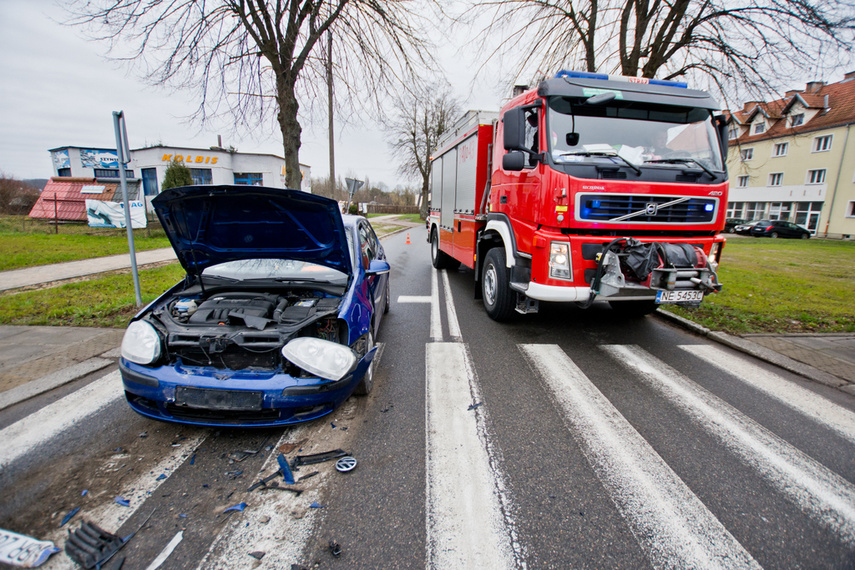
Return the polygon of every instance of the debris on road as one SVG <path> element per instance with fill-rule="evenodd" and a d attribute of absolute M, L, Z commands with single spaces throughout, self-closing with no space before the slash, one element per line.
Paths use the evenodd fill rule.
<path fill-rule="evenodd" d="M 357 461 L 354 457 L 350 456 L 346 456 L 341 458 L 336 462 L 335 467 L 338 471 L 342 473 L 352 471 L 357 466 Z"/>
<path fill-rule="evenodd" d="M 277 459 L 283 478 L 287 484 L 293 485 L 295 482 L 294 478 L 284 454 L 280 454 Z"/>
<path fill-rule="evenodd" d="M 125 507 L 130 507 L 130 505 L 129 501 L 120 496 L 116 496 L 114 500 L 115 503 Z"/>
<path fill-rule="evenodd" d="M 93 523 L 84 521 L 78 529 L 70 534 L 65 546 L 65 551 L 69 558 L 87 570 L 100 566 L 116 553 L 126 543 L 118 536 L 108 532 Z"/>
<path fill-rule="evenodd" d="M 328 544 L 329 549 L 332 555 L 337 558 L 341 555 L 342 551 L 341 547 L 338 543 L 331 539 Z"/>
<path fill-rule="evenodd" d="M 305 439 L 300 440 L 300 441 L 292 443 L 285 443 L 279 446 L 278 449 L 282 454 L 287 454 L 302 446 L 307 440 Z"/>
<path fill-rule="evenodd" d="M 73 509 L 64 517 L 59 526 L 60 528 L 69 522 L 70 519 L 78 512 L 79 512 L 81 507 L 76 507 Z"/>
<path fill-rule="evenodd" d="M 291 464 L 291 467 L 295 467 L 320 463 L 350 455 L 341 449 L 337 449 L 332 451 L 308 455 L 297 455 Z"/>
<path fill-rule="evenodd" d="M 479 407 L 482 405 L 482 402 L 478 402 L 470 405 L 467 409 L 467 411 L 470 411 Z"/>
<path fill-rule="evenodd" d="M 258 560 L 261 560 L 266 554 L 266 552 L 259 551 L 256 551 L 248 553 L 249 555 L 250 556 Z"/>
<path fill-rule="evenodd" d="M 318 509 L 323 508 L 325 508 L 325 505 L 322 505 L 317 502 L 313 502 L 310 506 L 310 508 Z"/>
<path fill-rule="evenodd" d="M 232 506 L 232 507 L 227 508 L 222 512 L 225 513 L 233 511 L 242 511 L 246 508 L 247 504 L 248 503 L 242 502 L 240 503 Z"/>
<path fill-rule="evenodd" d="M 298 481 L 301 482 L 311 478 L 319 474 L 319 472 L 318 471 L 314 471 L 301 477 Z"/>
<path fill-rule="evenodd" d="M 8 564 L 14 566 L 28 568 L 33 568 L 42 564 L 53 554 L 62 550 L 56 547 L 52 541 L 42 541 L 6 530 L 0 529 L 0 563 Z"/>
<path fill-rule="evenodd" d="M 179 531 L 168 544 L 149 565 L 145 570 L 155 570 L 161 566 L 166 560 L 179 543 L 183 540 L 183 531 Z"/>

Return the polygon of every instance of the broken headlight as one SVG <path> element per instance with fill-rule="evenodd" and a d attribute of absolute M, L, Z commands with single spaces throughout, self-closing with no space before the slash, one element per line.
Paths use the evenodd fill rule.
<path fill-rule="evenodd" d="M 161 343 L 159 335 L 152 325 L 144 321 L 134 321 L 129 326 L 124 335 L 121 347 L 121 355 L 127 360 L 135 363 L 144 365 L 151 364 L 159 358 L 161 353 Z"/>
<path fill-rule="evenodd" d="M 282 349 L 282 355 L 289 361 L 306 371 L 323 378 L 335 381 L 339 380 L 352 371 L 358 359 L 353 350 L 341 344 L 313 337 L 298 337 L 288 342 Z"/>

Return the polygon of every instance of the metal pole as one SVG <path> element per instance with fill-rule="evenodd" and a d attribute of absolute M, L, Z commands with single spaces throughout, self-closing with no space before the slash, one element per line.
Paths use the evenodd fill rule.
<path fill-rule="evenodd" d="M 130 161 L 129 150 L 126 127 L 123 114 L 123 111 L 113 112 L 119 171 L 123 198 L 124 214 L 128 240 L 132 273 L 135 291 L 136 306 L 139 307 L 142 305 L 138 272 L 135 253 L 135 247 L 127 189 L 127 185 L 125 167 Z"/>
<path fill-rule="evenodd" d="M 333 102 L 333 86 L 332 63 L 332 51 L 333 43 L 332 28 L 327 30 L 328 37 L 327 54 L 327 78 L 328 100 L 328 125 L 329 147 L 329 163 L 331 190 L 333 199 L 336 199 L 336 179 L 334 149 L 334 125 Z"/>

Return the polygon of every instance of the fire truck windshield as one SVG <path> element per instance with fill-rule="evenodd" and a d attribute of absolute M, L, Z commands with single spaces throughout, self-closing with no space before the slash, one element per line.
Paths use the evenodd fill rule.
<path fill-rule="evenodd" d="M 706 109 L 647 106 L 615 100 L 605 105 L 584 105 L 583 100 L 572 101 L 563 97 L 550 98 L 546 122 L 548 136 L 548 150 L 556 164 L 582 163 L 603 160 L 603 156 L 617 156 L 624 161 L 638 167 L 674 168 L 699 167 L 707 172 L 724 170 L 716 129 L 710 112 Z"/>

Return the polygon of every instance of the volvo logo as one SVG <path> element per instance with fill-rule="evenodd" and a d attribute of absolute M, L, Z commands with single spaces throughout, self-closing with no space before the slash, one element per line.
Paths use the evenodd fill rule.
<path fill-rule="evenodd" d="M 658 205 L 655 203 L 648 203 L 647 202 L 645 211 L 648 216 L 655 216 L 657 213 L 658 209 Z"/>

